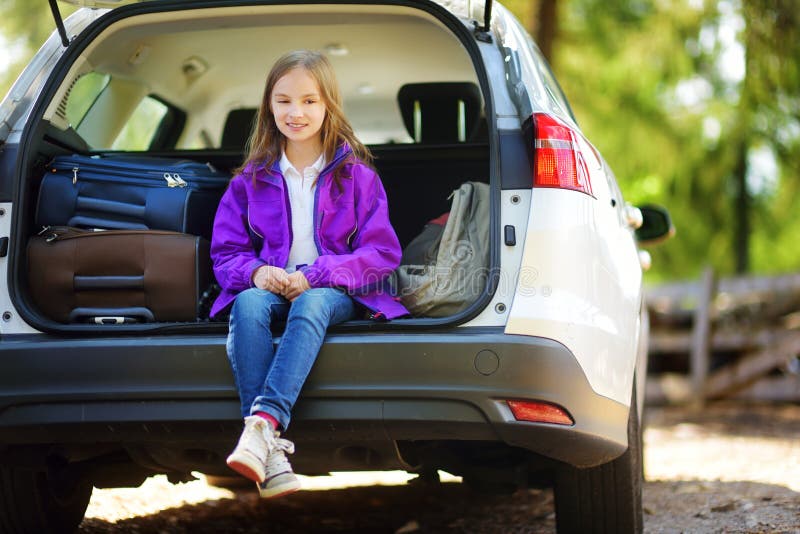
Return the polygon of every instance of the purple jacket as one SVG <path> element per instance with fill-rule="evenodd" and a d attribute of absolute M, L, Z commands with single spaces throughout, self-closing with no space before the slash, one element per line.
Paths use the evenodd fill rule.
<path fill-rule="evenodd" d="M 367 166 L 353 157 L 350 149 L 344 144 L 319 175 L 314 198 L 314 237 L 319 256 L 312 264 L 300 268 L 312 287 L 337 287 L 346 290 L 351 297 L 369 309 L 376 318 L 392 319 L 409 313 L 404 306 L 388 291 L 387 280 L 390 274 L 399 264 L 402 252 L 397 236 L 390 224 L 386 195 L 378 175 Z M 290 204 L 286 184 L 276 162 L 269 171 L 262 165 L 249 164 L 243 172 L 233 178 L 219 205 L 215 218 L 211 244 L 211 253 L 215 275 L 222 289 L 211 310 L 212 317 L 227 308 L 242 290 L 252 287 L 251 275 L 261 264 L 285 268 L 292 240 Z M 333 166 L 346 157 L 350 157 L 344 168 L 346 177 L 341 180 L 341 191 L 334 185 L 331 173 Z"/>

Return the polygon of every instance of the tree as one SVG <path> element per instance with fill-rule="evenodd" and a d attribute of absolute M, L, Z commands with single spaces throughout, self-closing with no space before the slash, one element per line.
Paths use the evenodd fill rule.
<path fill-rule="evenodd" d="M 554 68 L 584 130 L 614 170 L 628 200 L 636 203 L 653 202 L 664 204 L 672 211 L 680 238 L 653 251 L 657 271 L 684 276 L 698 270 L 698 251 L 708 247 L 708 239 L 716 222 L 726 217 L 724 204 L 708 201 L 718 188 L 711 179 L 694 179 L 706 153 L 702 136 L 701 120 L 691 108 L 691 102 L 682 102 L 685 85 L 696 76 L 698 60 L 686 49 L 685 42 L 700 32 L 704 16 L 703 9 L 686 10 L 669 2 L 614 0 L 571 0 L 562 13 L 564 18 L 554 54 Z"/>
<path fill-rule="evenodd" d="M 678 230 L 675 240 L 652 250 L 654 265 L 652 279 L 696 276 L 707 263 L 722 273 L 747 272 L 776 272 L 800 269 L 800 258 L 795 251 L 800 228 L 800 171 L 800 13 L 795 0 L 673 0 L 506 0 L 506 6 L 524 22 L 555 70 L 582 127 L 613 168 L 628 200 L 637 203 L 655 202 L 669 207 Z M 2 95 L 55 26 L 46 1 L 3 0 L 0 16 L 0 31 L 24 51 L 0 82 Z M 74 8 L 62 5 L 64 16 Z"/>
<path fill-rule="evenodd" d="M 559 2 L 555 0 L 507 0 L 502 3 L 520 20 L 532 36 L 548 62 L 552 63 L 552 54 L 558 33 L 559 15 Z M 561 4 L 566 3 L 562 0 Z"/>
<path fill-rule="evenodd" d="M 755 199 L 759 223 L 766 226 L 775 218 L 779 228 L 772 227 L 768 233 L 778 247 L 795 248 L 797 224 L 792 224 L 798 207 L 796 203 L 789 212 L 781 209 L 781 199 L 754 174 L 751 164 L 753 151 L 760 148 L 768 150 L 776 160 L 785 179 L 776 181 L 777 188 L 794 200 L 800 184 L 800 65 L 800 15 L 796 2 L 789 0 L 766 0 L 758 2 L 744 2 L 741 9 L 745 26 L 742 38 L 745 50 L 745 73 L 737 110 L 737 140 L 740 144 L 740 159 L 734 170 L 734 179 L 737 185 L 737 204 L 740 208 L 741 220 L 738 228 L 737 271 L 744 272 L 750 268 L 751 204 Z M 756 259 L 758 267 L 768 267 L 773 260 L 771 254 L 767 253 Z M 763 200 L 772 201 L 776 206 L 764 205 Z M 755 239 L 763 239 L 768 236 L 756 234 Z M 786 235 L 786 227 L 795 231 Z"/>
<path fill-rule="evenodd" d="M 586 132 L 613 167 L 630 201 L 663 203 L 671 210 L 678 230 L 677 239 L 653 251 L 656 278 L 695 276 L 706 262 L 722 272 L 742 272 L 751 268 L 765 273 L 799 268 L 800 263 L 789 242 L 800 228 L 794 216 L 798 183 L 800 123 L 798 116 L 798 62 L 800 58 L 797 11 L 790 0 L 739 3 L 731 0 L 666 2 L 615 0 L 573 0 L 561 5 L 562 28 L 555 41 L 553 66 Z M 764 173 L 764 161 L 773 156 L 774 170 Z"/>
<path fill-rule="evenodd" d="M 17 57 L 12 60 L 5 72 L 0 72 L 0 98 L 5 96 L 13 83 L 38 49 L 56 28 L 55 23 L 48 2 L 44 0 L 2 0 L 0 11 L 0 32 L 18 51 Z M 63 18 L 76 10 L 75 6 L 61 4 L 60 8 Z"/>
<path fill-rule="evenodd" d="M 534 22 L 536 26 L 531 26 L 535 31 L 536 41 L 547 61 L 552 63 L 554 44 L 558 34 L 558 5 L 556 0 L 538 0 L 537 18 Z"/>

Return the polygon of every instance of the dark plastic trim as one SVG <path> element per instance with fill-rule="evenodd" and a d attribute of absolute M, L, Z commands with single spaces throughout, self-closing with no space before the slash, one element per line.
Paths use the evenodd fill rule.
<path fill-rule="evenodd" d="M 187 117 L 186 112 L 169 102 L 155 95 L 148 96 L 166 106 L 167 111 L 157 127 L 150 144 L 149 149 L 156 150 L 166 150 L 174 148 L 184 129 Z"/>
<path fill-rule="evenodd" d="M 14 196 L 13 196 L 15 177 L 16 177 L 15 170 L 19 148 L 18 144 L 0 144 L 0 202 L 10 202 Z"/>
<path fill-rule="evenodd" d="M 515 226 L 511 225 L 506 225 L 504 228 L 504 241 L 505 245 L 510 246 L 516 246 L 516 239 Z"/>
<path fill-rule="evenodd" d="M 526 143 L 524 133 L 519 130 L 499 130 L 499 141 L 501 160 L 501 184 L 503 190 L 518 189 L 531 189 L 533 185 L 533 175 L 531 162 L 533 146 Z"/>
<path fill-rule="evenodd" d="M 62 16 L 59 9 L 57 4 L 57 0 L 49 0 L 49 3 L 54 20 L 60 37 L 63 45 L 65 48 L 69 46 L 69 39 L 67 35 Z"/>

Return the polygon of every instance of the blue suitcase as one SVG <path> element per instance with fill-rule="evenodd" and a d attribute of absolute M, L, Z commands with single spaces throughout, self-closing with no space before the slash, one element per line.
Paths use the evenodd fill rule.
<path fill-rule="evenodd" d="M 192 161 L 150 157 L 73 155 L 55 157 L 41 183 L 37 206 L 36 223 L 41 226 L 65 226 L 104 229 L 167 230 L 202 236 L 209 240 L 216 208 L 231 175 L 214 170 L 210 165 Z"/>

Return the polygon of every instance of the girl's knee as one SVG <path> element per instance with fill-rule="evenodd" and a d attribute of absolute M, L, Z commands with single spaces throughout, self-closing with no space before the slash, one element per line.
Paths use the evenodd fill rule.
<path fill-rule="evenodd" d="M 295 303 L 300 302 L 309 305 L 320 305 L 331 304 L 338 299 L 342 298 L 343 294 L 341 290 L 333 288 L 310 288 L 302 293 L 296 300 Z"/>
<path fill-rule="evenodd" d="M 299 316 L 318 319 L 323 322 L 340 322 L 347 319 L 343 317 L 349 309 L 352 313 L 352 301 L 341 290 L 332 288 L 312 288 L 302 293 L 292 304 L 290 311 L 290 315 Z"/>
<path fill-rule="evenodd" d="M 257 288 L 249 288 L 239 293 L 236 297 L 232 308 L 231 317 L 236 319 L 237 321 L 250 319 L 261 320 L 265 319 L 269 320 L 270 316 L 271 306 L 279 301 L 278 297 L 268 291 Z"/>
<path fill-rule="evenodd" d="M 250 288 L 239 293 L 236 297 L 232 309 L 235 311 L 247 313 L 248 310 L 258 307 L 260 298 L 259 291 L 257 288 Z"/>
<path fill-rule="evenodd" d="M 338 290 L 331 288 L 311 288 L 301 293 L 297 300 L 324 299 L 334 293 L 338 291 Z"/>
<path fill-rule="evenodd" d="M 292 304 L 291 310 L 295 313 L 310 314 L 327 313 L 331 305 L 331 294 L 336 290 L 329 288 L 311 288 L 299 295 Z"/>

